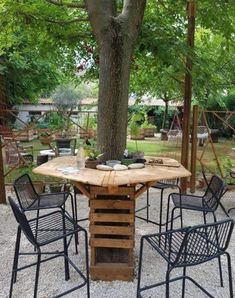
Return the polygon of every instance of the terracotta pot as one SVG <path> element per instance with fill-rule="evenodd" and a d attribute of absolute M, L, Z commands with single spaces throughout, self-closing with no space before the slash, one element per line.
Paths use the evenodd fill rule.
<path fill-rule="evenodd" d="M 50 136 L 48 137 L 41 137 L 40 140 L 41 144 L 44 145 L 50 145 L 51 141 L 52 143 L 53 138 Z"/>
<path fill-rule="evenodd" d="M 129 154 L 133 157 L 132 158 L 136 160 L 137 159 L 144 159 L 144 152 L 139 151 L 137 152 L 132 152 Z"/>
<path fill-rule="evenodd" d="M 144 133 L 145 137 L 154 137 L 155 129 L 156 128 L 144 128 Z"/>
<path fill-rule="evenodd" d="M 80 138 L 82 139 L 86 138 L 84 139 L 89 138 L 96 138 L 97 134 L 97 131 L 94 129 L 88 129 L 87 131 L 83 129 L 80 129 Z"/>
<path fill-rule="evenodd" d="M 145 136 L 144 131 L 144 129 L 140 129 L 139 134 L 137 135 L 131 135 L 131 140 L 144 140 Z"/>
<path fill-rule="evenodd" d="M 91 160 L 87 159 L 85 162 L 85 168 L 97 169 L 96 168 L 96 167 L 99 163 L 100 165 L 100 160 Z"/>

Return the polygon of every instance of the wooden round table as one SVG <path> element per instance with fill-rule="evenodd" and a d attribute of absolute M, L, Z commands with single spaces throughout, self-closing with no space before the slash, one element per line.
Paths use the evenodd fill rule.
<path fill-rule="evenodd" d="M 161 179 L 171 179 L 184 177 L 188 177 L 192 174 L 176 161 L 168 158 L 163 158 L 163 164 L 146 165 L 144 169 L 135 169 L 123 171 L 102 171 L 94 169 L 77 169 L 77 164 L 76 157 L 72 156 L 67 156 L 63 157 L 59 157 L 41 165 L 33 170 L 34 173 L 44 175 L 56 177 L 70 180 L 90 201 L 90 212 L 89 217 L 90 223 L 89 227 L 90 235 L 91 258 L 90 267 L 91 278 L 95 280 L 123 280 L 128 281 L 133 280 L 134 274 L 134 259 L 133 255 L 135 230 L 135 200 L 151 186 Z"/>

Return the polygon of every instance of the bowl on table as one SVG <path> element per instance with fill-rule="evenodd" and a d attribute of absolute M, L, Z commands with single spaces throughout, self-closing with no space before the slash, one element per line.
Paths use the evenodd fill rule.
<path fill-rule="evenodd" d="M 107 162 L 106 160 L 106 165 L 112 167 L 114 167 L 114 165 L 119 164 L 121 164 L 121 161 L 117 160 L 108 160 Z"/>

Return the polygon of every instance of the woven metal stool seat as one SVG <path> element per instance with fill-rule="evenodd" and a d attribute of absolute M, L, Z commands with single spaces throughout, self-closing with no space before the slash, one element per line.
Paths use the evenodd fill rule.
<path fill-rule="evenodd" d="M 32 204 L 28 206 L 27 210 L 31 210 L 41 208 L 54 208 L 59 207 L 64 205 L 66 200 L 70 194 L 65 192 L 59 192 L 57 193 L 50 193 L 40 194 L 37 198 Z"/>
<path fill-rule="evenodd" d="M 76 226 L 73 220 L 66 216 L 60 211 L 55 211 L 48 216 L 48 215 L 41 216 L 37 219 L 29 220 L 29 226 L 32 231 L 38 245 L 42 246 L 46 244 L 48 244 L 55 241 L 59 239 L 65 235 L 67 236 L 74 233 L 74 231 L 75 227 L 78 232 L 81 231 L 81 228 Z"/>

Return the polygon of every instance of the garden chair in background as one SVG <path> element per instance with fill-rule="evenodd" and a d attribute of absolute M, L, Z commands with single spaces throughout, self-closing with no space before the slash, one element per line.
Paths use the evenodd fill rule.
<path fill-rule="evenodd" d="M 204 143 L 207 139 L 209 135 L 208 132 L 208 130 L 206 126 L 198 126 L 197 129 L 197 138 L 199 141 L 199 146 L 203 146 Z M 210 130 L 209 128 L 209 132 L 210 134 Z"/>
<path fill-rule="evenodd" d="M 76 138 L 68 139 L 64 138 L 66 139 L 56 139 L 55 141 L 56 147 L 56 151 L 59 157 L 60 153 L 62 155 L 66 155 L 67 152 L 67 155 L 75 155 L 76 153 Z"/>
<path fill-rule="evenodd" d="M 15 203 L 10 197 L 9 201 L 17 222 L 19 224 L 17 232 L 15 251 L 12 273 L 9 298 L 12 298 L 13 284 L 16 282 L 17 272 L 24 269 L 32 266 L 36 266 L 36 271 L 34 289 L 34 298 L 38 297 L 37 296 L 40 268 L 40 264 L 58 257 L 63 257 L 65 270 L 65 280 L 70 280 L 69 265 L 73 267 L 75 271 L 79 274 L 81 281 L 78 285 L 56 296 L 59 297 L 68 294 L 85 286 L 87 287 L 87 297 L 90 298 L 89 279 L 88 243 L 87 233 L 86 230 L 81 227 L 74 222 L 71 217 L 67 216 L 64 211 L 56 211 L 27 221 L 27 219 L 23 210 L 15 204 Z M 85 242 L 84 246 L 85 254 L 85 273 L 82 272 L 72 261 L 68 256 L 68 249 L 71 237 L 79 233 L 83 233 Z M 31 253 L 20 253 L 20 240 L 22 231 L 31 244 L 36 248 L 36 251 Z M 37 255 L 37 261 L 18 268 L 18 262 L 19 256 L 22 255 Z M 51 244 L 60 240 L 62 245 L 63 242 L 63 250 L 59 252 L 57 247 L 55 251 L 45 252 L 44 253 L 43 248 L 48 245 L 52 248 Z"/>
<path fill-rule="evenodd" d="M 168 142 L 169 141 L 180 143 L 182 140 L 182 133 L 181 129 L 170 129 L 167 134 L 168 138 Z"/>
<path fill-rule="evenodd" d="M 3 146 L 5 150 L 5 152 L 6 164 L 11 168 L 15 168 L 19 167 L 28 166 L 32 164 L 33 162 L 33 155 L 27 151 L 27 150 L 22 147 L 17 145 L 17 142 L 13 139 L 3 139 Z"/>
<path fill-rule="evenodd" d="M 166 284 L 166 298 L 170 298 L 170 283 L 175 281 L 182 280 L 182 297 L 185 297 L 186 280 L 193 282 L 198 288 L 208 296 L 212 298 L 213 296 L 195 280 L 186 274 L 187 267 L 196 266 L 221 257 L 222 255 L 226 255 L 227 259 L 229 283 L 229 297 L 232 298 L 233 294 L 232 273 L 230 256 L 227 250 L 231 237 L 234 225 L 233 220 L 229 219 L 226 220 L 204 225 L 200 225 L 173 230 L 162 233 L 146 235 L 141 238 L 139 261 L 137 287 L 137 298 L 141 297 L 142 292 Z M 141 286 L 141 282 L 144 250 L 143 252 L 144 241 L 146 242 L 167 262 L 166 279 L 163 281 L 150 285 Z M 174 268 L 183 268 L 183 275 L 170 279 L 170 274 Z"/>

